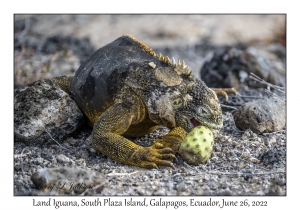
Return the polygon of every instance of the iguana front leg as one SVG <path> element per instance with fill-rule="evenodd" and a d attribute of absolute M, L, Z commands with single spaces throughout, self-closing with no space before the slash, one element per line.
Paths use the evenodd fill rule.
<path fill-rule="evenodd" d="M 144 114 L 141 114 L 145 108 L 136 102 L 133 103 L 129 102 L 116 103 L 103 113 L 94 125 L 92 136 L 92 140 L 94 147 L 109 157 L 117 161 L 125 164 L 147 168 L 155 168 L 158 166 L 173 166 L 171 159 L 175 158 L 171 148 L 166 147 L 162 144 L 158 142 L 149 147 L 142 147 L 121 136 L 129 128 L 131 124 L 135 124 L 142 120 Z"/>
<path fill-rule="evenodd" d="M 237 95 L 237 91 L 233 88 L 209 88 L 211 89 L 215 92 L 217 96 L 223 96 L 227 102 L 228 100 L 228 96 L 229 95 L 226 95 L 231 93 L 235 95 L 236 97 Z"/>

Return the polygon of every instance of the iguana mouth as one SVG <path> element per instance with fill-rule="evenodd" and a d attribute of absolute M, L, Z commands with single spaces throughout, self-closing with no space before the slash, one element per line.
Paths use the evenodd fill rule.
<path fill-rule="evenodd" d="M 190 121 L 194 127 L 199 126 L 201 123 L 198 121 L 193 117 L 189 119 L 191 120 Z"/>

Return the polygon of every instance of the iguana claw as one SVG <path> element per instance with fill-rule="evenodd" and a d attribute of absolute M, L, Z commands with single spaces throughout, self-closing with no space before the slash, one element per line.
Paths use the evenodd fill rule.
<path fill-rule="evenodd" d="M 222 96 L 224 97 L 227 102 L 228 100 L 228 95 L 226 94 L 234 94 L 236 96 L 238 95 L 237 91 L 233 88 L 209 88 L 211 89 L 215 92 L 217 96 Z"/>

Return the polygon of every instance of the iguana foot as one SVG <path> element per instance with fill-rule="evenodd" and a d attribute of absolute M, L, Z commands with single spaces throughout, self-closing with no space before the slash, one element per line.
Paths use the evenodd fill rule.
<path fill-rule="evenodd" d="M 160 143 L 153 143 L 155 144 L 149 147 L 138 147 L 137 149 L 131 156 L 127 162 L 127 164 L 133 165 L 145 168 L 159 168 L 156 166 L 167 166 L 172 167 L 174 168 L 173 164 L 170 160 L 174 159 L 175 155 L 172 153 L 172 149 L 167 147 L 165 147 Z"/>
<path fill-rule="evenodd" d="M 174 168 L 173 163 L 169 160 L 175 159 L 175 153 L 178 152 L 181 143 L 186 136 L 186 132 L 183 128 L 179 127 L 175 127 L 165 136 L 161 139 L 154 140 L 154 144 L 149 147 L 138 147 L 136 151 L 132 155 L 129 159 L 128 164 L 134 165 L 145 168 L 157 168 L 157 166 L 168 166 Z"/>
<path fill-rule="evenodd" d="M 228 96 L 229 95 L 226 95 L 231 93 L 235 95 L 236 97 L 237 95 L 237 91 L 233 88 L 209 88 L 211 89 L 215 92 L 217 96 L 223 96 L 227 102 L 228 100 Z"/>
<path fill-rule="evenodd" d="M 186 132 L 183 128 L 179 127 L 175 127 L 165 136 L 161 139 L 154 140 L 155 143 L 159 143 L 163 145 L 172 149 L 173 153 L 174 154 L 178 152 L 181 143 L 186 137 Z"/>

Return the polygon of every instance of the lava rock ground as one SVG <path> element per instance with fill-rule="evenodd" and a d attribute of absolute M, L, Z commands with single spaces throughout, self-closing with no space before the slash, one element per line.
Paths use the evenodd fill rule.
<path fill-rule="evenodd" d="M 94 149 L 91 140 L 91 130 L 86 128 L 73 137 L 67 138 L 60 146 L 55 143 L 48 143 L 41 147 L 35 147 L 27 146 L 20 142 L 15 142 L 14 175 L 15 183 L 14 187 L 15 191 L 15 195 L 26 195 L 32 191 L 36 192 L 36 187 L 32 182 L 30 178 L 36 171 L 43 168 L 70 167 L 78 168 L 100 172 L 108 184 L 101 193 L 93 195 L 158 195 L 162 196 L 169 195 L 286 195 L 286 165 L 285 158 L 274 158 L 268 162 L 266 160 L 266 155 L 271 155 L 271 151 L 286 151 L 286 145 L 285 130 L 278 132 L 258 135 L 249 130 L 244 132 L 240 131 L 235 127 L 232 114 L 228 112 L 224 114 L 224 126 L 220 131 L 216 133 L 214 148 L 211 158 L 204 164 L 197 166 L 188 165 L 177 154 L 177 160 L 174 164 L 175 168 L 162 167 L 150 170 L 124 165 L 110 159 Z M 150 145 L 153 140 L 161 137 L 168 132 L 167 128 L 161 127 L 159 130 L 142 138 L 131 139 L 136 143 L 145 146 Z M 50 195 L 46 191 L 44 195 Z M 277 165 L 273 163 L 277 161 Z"/>

